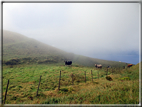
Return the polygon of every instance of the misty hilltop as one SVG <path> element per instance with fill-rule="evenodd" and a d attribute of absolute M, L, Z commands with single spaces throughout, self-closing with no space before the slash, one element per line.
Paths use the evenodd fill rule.
<path fill-rule="evenodd" d="M 23 35 L 19 34 L 18 33 L 4 30 L 3 33 L 3 60 L 4 62 L 11 61 L 14 59 L 19 63 L 14 63 L 16 64 L 29 63 L 36 63 L 40 64 L 45 63 L 45 64 L 52 63 L 59 63 L 64 64 L 65 59 L 66 60 L 70 60 L 73 61 L 73 64 L 81 65 L 86 66 L 94 66 L 94 64 L 101 64 L 105 66 L 109 65 L 114 66 L 120 65 L 124 66 L 126 64 L 122 62 L 121 62 L 102 60 L 94 58 L 92 58 L 80 55 L 77 55 L 73 53 L 69 53 L 59 49 L 43 43 L 31 38 L 29 38 Z"/>
<path fill-rule="evenodd" d="M 61 53 L 65 53 L 65 52 L 56 48 L 40 42 L 34 39 L 30 38 L 27 37 L 17 33 L 8 31 L 3 31 L 3 59 L 6 60 L 16 57 L 18 58 L 31 57 L 47 56 L 50 55 L 61 55 Z"/>

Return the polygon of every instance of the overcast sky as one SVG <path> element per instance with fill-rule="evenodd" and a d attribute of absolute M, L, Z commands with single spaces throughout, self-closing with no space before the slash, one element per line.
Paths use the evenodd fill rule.
<path fill-rule="evenodd" d="M 126 62 L 135 64 L 139 63 L 140 29 L 140 3 L 3 3 L 3 29 L 13 31 L 24 35 L 28 37 L 33 38 L 49 45 L 56 47 L 65 51 L 95 58 L 110 60 Z"/>

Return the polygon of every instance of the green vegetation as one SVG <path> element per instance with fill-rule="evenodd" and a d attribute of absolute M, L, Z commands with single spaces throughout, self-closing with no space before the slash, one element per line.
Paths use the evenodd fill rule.
<path fill-rule="evenodd" d="M 10 79 L 10 81 L 7 96 L 6 104 L 138 104 L 139 102 L 139 65 L 136 65 L 130 68 L 124 69 L 118 70 L 120 69 L 115 69 L 115 73 L 114 71 L 112 75 L 112 71 L 110 68 L 108 71 L 108 76 L 112 78 L 112 81 L 110 81 L 106 80 L 106 69 L 97 69 L 93 67 L 87 67 L 72 65 L 74 66 L 63 66 L 59 64 L 24 64 L 20 65 L 13 65 L 13 67 L 8 66 L 4 65 L 3 68 L 3 100 L 7 84 L 8 79 Z M 40 77 L 40 75 L 42 75 L 41 79 L 41 83 L 39 89 L 39 95 L 37 98 L 36 95 L 37 89 Z M 60 90 L 58 90 L 59 80 L 60 70 L 61 72 L 61 79 Z M 91 71 L 92 69 L 93 75 L 93 81 L 92 83 Z M 84 71 L 86 71 L 86 84 L 85 81 L 85 76 Z M 73 78 L 73 85 L 72 82 L 72 74 L 74 75 Z M 98 70 L 99 72 L 99 80 L 98 77 Z"/>
<path fill-rule="evenodd" d="M 120 80 L 130 80 L 130 78 L 128 77 L 124 77 L 122 78 L 118 79 Z"/>
<path fill-rule="evenodd" d="M 66 52 L 51 46 L 40 42 L 36 40 L 29 38 L 17 33 L 3 30 L 3 63 L 9 65 L 13 65 L 31 63 L 37 64 L 62 63 L 63 65 L 65 59 L 66 60 L 71 60 L 77 67 L 78 65 L 94 67 L 94 64 L 102 64 L 104 68 L 105 67 L 109 65 L 109 66 L 118 67 L 122 67 L 126 65 L 125 63 L 121 62 L 114 61 L 110 61 L 93 58 L 91 58 Z"/>
<path fill-rule="evenodd" d="M 4 99 L 8 78 L 10 80 L 8 90 L 6 104 L 139 104 L 139 66 L 138 64 L 130 68 L 122 69 L 123 66 L 126 66 L 126 64 L 122 62 L 110 61 L 91 58 L 79 55 L 76 55 L 72 53 L 68 53 L 56 48 L 42 43 L 35 40 L 13 32 L 7 31 L 3 31 L 3 71 L 2 76 L 3 84 L 3 90 L 2 94 Z M 73 62 L 72 66 L 64 66 L 64 60 L 70 60 Z M 100 69 L 96 69 L 93 64 L 102 64 L 104 68 Z M 37 90 L 39 81 L 41 75 L 41 81 L 38 92 L 38 96 L 36 97 Z M 61 70 L 60 90 L 58 90 L 59 82 L 59 78 L 60 72 Z M 106 69 L 106 66 L 112 66 L 112 68 Z M 91 70 L 93 75 L 93 83 L 92 79 Z M 86 73 L 86 83 L 85 80 L 85 71 Z"/>

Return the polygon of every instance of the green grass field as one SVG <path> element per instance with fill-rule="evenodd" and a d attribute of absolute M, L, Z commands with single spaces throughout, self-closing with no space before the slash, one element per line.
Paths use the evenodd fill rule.
<path fill-rule="evenodd" d="M 114 80 L 110 81 L 106 80 L 106 69 L 97 69 L 93 67 L 85 67 L 76 65 L 70 66 L 64 66 L 60 64 L 32 64 L 26 65 L 28 64 L 23 64 L 21 65 L 14 65 L 13 67 L 4 65 L 3 68 L 3 77 L 2 75 L 3 83 L 3 99 L 5 98 L 4 97 L 8 80 L 9 79 L 10 81 L 7 94 L 6 104 L 138 104 L 139 102 L 139 66 L 138 64 L 130 68 L 124 69 L 114 69 L 113 67 L 113 72 L 112 74 L 112 69 L 109 69 L 108 75 Z M 40 75 L 41 77 L 42 75 L 38 93 L 40 95 L 36 97 L 37 88 L 39 83 Z M 60 90 L 58 90 L 59 80 L 60 70 L 61 72 Z M 93 75 L 93 81 L 92 83 L 91 71 L 92 69 Z M 73 85 L 72 82 L 72 74 L 74 75 L 73 80 Z M 85 81 L 85 70 L 86 72 L 86 84 Z M 99 79 L 98 76 L 98 72 L 99 74 Z"/>

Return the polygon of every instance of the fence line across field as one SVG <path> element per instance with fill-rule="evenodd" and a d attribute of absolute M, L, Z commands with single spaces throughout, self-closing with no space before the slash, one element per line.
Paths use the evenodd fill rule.
<path fill-rule="evenodd" d="M 9 78 L 8 81 L 7 85 L 4 99 L 3 104 L 5 104 L 7 94 L 9 82 Z M 37 89 L 36 98 L 38 96 L 38 92 L 40 85 L 42 75 L 41 74 L 39 81 L 38 87 Z M 61 84 L 61 72 L 60 70 L 59 81 L 58 90 L 60 90 Z M 75 74 L 72 73 L 71 75 L 72 81 L 72 86 L 74 84 L 73 81 L 74 83 L 74 78 Z M 93 74 L 91 69 L 91 73 L 92 81 L 93 83 Z M 84 71 L 85 79 L 85 84 L 86 82 L 86 71 Z M 96 71 L 97 72 L 98 71 L 98 80 L 99 78 L 99 70 Z M 106 72 L 108 73 L 108 68 Z M 113 70 L 112 69 L 112 71 L 113 71 Z"/>

